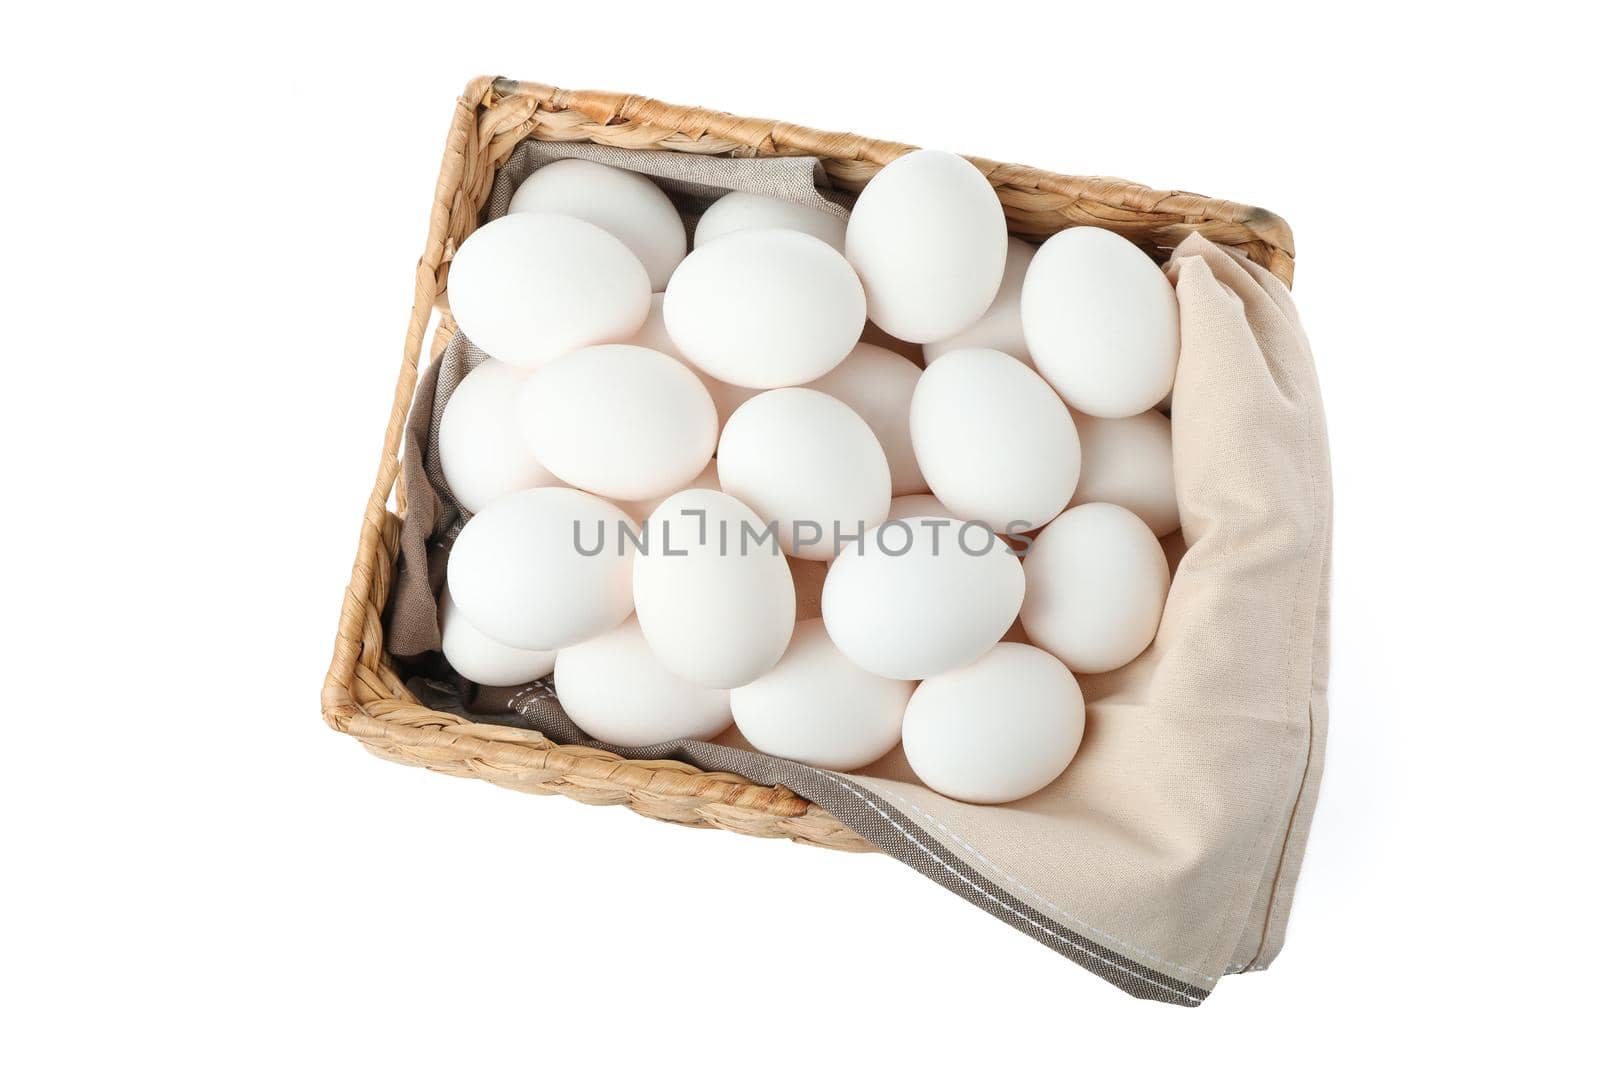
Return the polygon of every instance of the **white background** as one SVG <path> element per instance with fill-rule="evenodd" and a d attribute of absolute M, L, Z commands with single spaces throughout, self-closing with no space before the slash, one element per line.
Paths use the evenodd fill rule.
<path fill-rule="evenodd" d="M 8 1062 L 257 1061 L 626 1063 L 949 1062 L 1380 1060 L 1406 1052 L 1483 1056 L 1583 1041 L 1594 975 L 1595 537 L 1593 43 L 1555 4 L 1409 15 L 1404 6 L 915 5 L 613 4 L 597 5 L 35 5 L 10 13 L 3 48 L 4 188 L 6 611 L 1 835 L 0 1058 Z M 1330 422 L 1336 482 L 1333 716 L 1327 775 L 1287 947 L 1270 972 L 1229 979 L 1195 1012 L 1136 1002 L 892 861 L 657 825 L 627 812 L 516 794 L 380 762 L 321 724 L 317 697 L 386 417 L 443 137 L 459 87 L 479 72 L 616 90 L 1268 205 L 1296 227 L 1296 295 L 1317 352 Z"/>

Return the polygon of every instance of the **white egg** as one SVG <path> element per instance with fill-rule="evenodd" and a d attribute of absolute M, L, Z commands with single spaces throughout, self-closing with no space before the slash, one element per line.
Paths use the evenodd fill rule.
<path fill-rule="evenodd" d="M 579 347 L 625 340 L 636 332 L 648 314 L 651 291 L 645 268 L 623 243 L 593 224 L 563 215 L 518 212 L 487 223 L 466 238 L 450 263 L 447 287 L 450 310 L 465 336 L 490 355 L 518 366 L 535 367 Z"/>
<path fill-rule="evenodd" d="M 697 248 L 729 233 L 745 230 L 773 228 L 795 230 L 821 239 L 843 254 L 845 242 L 846 219 L 809 206 L 749 192 L 735 191 L 722 196 L 705 211 L 695 229 L 694 244 Z"/>
<path fill-rule="evenodd" d="M 1067 768 L 1079 749 L 1085 728 L 1085 704 L 1079 685 L 1065 666 L 1046 652 L 1024 644 L 1006 642 L 995 647 L 975 663 L 920 683 L 908 704 L 903 725 L 903 744 L 908 763 L 925 785 L 948 797 L 969 803 L 1000 804 L 1021 799 L 1049 785 Z"/>
<path fill-rule="evenodd" d="M 1004 270 L 999 290 L 989 308 L 978 321 L 951 337 L 925 344 L 923 350 L 925 362 L 929 364 L 947 352 L 969 348 L 986 348 L 1000 351 L 1017 359 L 1031 368 L 1033 364 L 1022 329 L 1020 303 L 1023 280 L 1036 252 L 1036 246 L 1015 237 L 1009 237 Z"/>
<path fill-rule="evenodd" d="M 1139 516 L 1159 539 L 1179 529 L 1180 521 L 1176 495 L 1170 419 L 1153 411 L 1118 419 L 1104 419 L 1079 413 L 1074 416 L 1082 453 L 1081 472 L 1070 506 L 1088 502 L 1105 502 L 1119 505 Z"/>
<path fill-rule="evenodd" d="M 811 381 L 837 366 L 853 348 L 863 331 L 866 301 L 859 280 L 843 257 L 821 240 L 792 230 L 741 230 L 697 248 L 685 259 L 667 286 L 663 310 L 666 328 L 682 355 L 705 373 L 731 384 L 757 389 L 791 386 Z"/>
<path fill-rule="evenodd" d="M 661 292 L 675 267 L 685 256 L 688 241 L 681 217 L 668 196 L 645 175 L 585 160 L 565 159 L 546 164 L 523 181 L 510 199 L 510 212 L 547 212 L 579 218 L 596 225 L 618 239 L 644 264 L 653 291 Z"/>
<path fill-rule="evenodd" d="M 645 640 L 638 621 L 630 618 L 617 628 L 561 650 L 555 658 L 555 689 L 567 716 L 591 738 L 616 746 L 647 746 L 680 739 L 707 740 L 725 731 L 732 722 L 729 691 L 698 686 L 674 675 L 660 663 Z"/>
<path fill-rule="evenodd" d="M 946 354 L 923 372 L 911 404 L 911 435 L 919 466 L 934 494 L 956 515 L 985 523 L 1000 533 L 1018 533 L 1045 525 L 1067 505 L 1078 479 L 1080 455 L 1076 432 L 1068 409 L 1045 381 L 1017 360 L 993 349 L 968 349 Z"/>
<path fill-rule="evenodd" d="M 1024 280 L 1021 302 L 1023 328 L 1036 368 L 1069 404 L 1086 414 L 1110 418 L 1132 416 L 1156 406 L 1173 386 L 1179 351 L 1178 308 L 1174 290 L 1159 267 L 1133 243 L 1110 231 L 1092 227 L 1078 227 L 1056 233 L 1039 248 Z"/>
<path fill-rule="evenodd" d="M 443 655 L 452 668 L 468 681 L 487 686 L 518 686 L 550 675 L 555 664 L 556 652 L 515 648 L 490 638 L 475 627 L 462 614 L 446 589 L 443 595 L 440 610 Z"/>
<path fill-rule="evenodd" d="M 632 610 L 633 545 L 624 531 L 637 531 L 625 514 L 613 504 L 569 487 L 546 487 L 522 491 L 496 500 L 466 523 L 451 548 L 447 566 L 448 591 L 467 620 L 488 637 L 517 648 L 557 649 L 616 627 Z"/>
<path fill-rule="evenodd" d="M 710 395 L 717 410 L 719 431 L 736 408 L 759 391 L 726 383 L 705 373 L 682 355 L 666 330 L 662 314 L 664 294 L 658 293 L 651 297 L 651 309 L 644 324 L 628 343 L 650 348 L 663 353 L 684 364 L 698 376 Z"/>
<path fill-rule="evenodd" d="M 955 515 L 934 496 L 930 494 L 911 494 L 894 497 L 891 501 L 888 515 L 885 521 L 902 520 L 925 517 L 934 517 L 954 519 Z"/>
<path fill-rule="evenodd" d="M 921 679 L 971 663 L 998 642 L 1015 620 L 1024 594 L 1023 565 L 986 526 L 937 517 L 907 517 L 871 530 L 859 548 L 849 547 L 832 563 L 824 583 L 820 609 L 830 637 L 845 656 L 869 672 L 888 678 Z"/>
<path fill-rule="evenodd" d="M 949 152 L 914 151 L 891 162 L 868 182 L 852 210 L 846 237 L 846 255 L 866 287 L 868 317 L 892 336 L 921 344 L 950 337 L 973 325 L 993 303 L 1001 282 L 1007 255 L 1007 227 L 1000 201 L 985 176 L 968 161 Z"/>
<path fill-rule="evenodd" d="M 794 628 L 796 603 L 793 579 L 784 558 L 762 522 L 746 505 L 721 492 L 692 488 L 674 495 L 656 509 L 645 528 L 646 543 L 633 569 L 633 597 L 640 626 L 652 650 L 669 671 L 693 683 L 712 688 L 732 688 L 749 683 L 772 668 L 782 656 Z"/>
<path fill-rule="evenodd" d="M 819 618 L 800 623 L 783 658 L 772 671 L 732 692 L 733 717 L 746 741 L 764 753 L 838 771 L 856 770 L 882 757 L 899 744 L 902 718 L 914 685 L 909 681 L 882 678 L 867 672 L 844 657 L 833 644 Z"/>
<path fill-rule="evenodd" d="M 696 375 L 685 365 L 660 352 L 638 346 L 617 344 L 582 348 L 555 359 L 535 371 L 518 396 L 517 414 L 527 444 L 542 465 L 575 487 L 617 500 L 640 500 L 662 495 L 688 483 L 705 467 L 717 444 L 717 418 L 713 401 Z"/>
<path fill-rule="evenodd" d="M 765 522 L 775 524 L 778 541 L 786 554 L 813 560 L 832 559 L 842 539 L 858 537 L 885 519 L 891 495 L 890 469 L 883 450 L 868 424 L 842 401 L 812 389 L 794 388 L 765 392 L 744 403 L 729 420 L 718 447 L 718 471 L 722 489 L 750 507 Z"/>
<path fill-rule="evenodd" d="M 1085 503 L 1067 511 L 1036 536 L 1024 563 L 1027 593 L 1021 608 L 1021 622 L 1031 642 L 1051 652 L 1076 673 L 1098 673 L 1118 668 L 1135 659 L 1152 641 L 1158 628 L 1169 587 L 1169 570 L 1163 549 L 1149 527 L 1133 513 L 1110 503 Z"/>
<path fill-rule="evenodd" d="M 531 372 L 490 358 L 468 373 L 451 394 L 440 419 L 436 444 L 444 477 L 453 496 L 469 513 L 481 510 L 496 498 L 524 489 L 557 485 L 561 481 L 538 462 L 524 440 L 516 415 L 517 394 Z"/>
<path fill-rule="evenodd" d="M 637 501 L 613 501 L 642 527 L 657 507 L 672 495 L 685 489 L 696 488 L 720 490 L 720 483 L 717 462 L 714 457 L 701 472 L 689 483 L 676 485 L 671 490 L 656 497 Z"/>
<path fill-rule="evenodd" d="M 839 399 L 864 419 L 881 445 L 889 464 L 893 492 L 898 495 L 925 492 L 928 487 L 917 465 L 910 438 L 909 416 L 911 397 L 922 372 L 920 368 L 902 356 L 879 346 L 863 342 L 858 344 L 840 365 L 808 386 Z"/>

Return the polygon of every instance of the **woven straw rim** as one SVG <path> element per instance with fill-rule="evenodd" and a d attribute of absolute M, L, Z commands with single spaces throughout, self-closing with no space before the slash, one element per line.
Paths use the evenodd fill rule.
<path fill-rule="evenodd" d="M 485 77 L 472 80 L 456 103 L 430 216 L 429 234 L 416 271 L 414 301 L 375 483 L 368 498 L 322 697 L 323 718 L 334 730 L 354 736 L 381 758 L 533 793 L 561 793 L 589 804 L 623 804 L 651 818 L 855 851 L 872 848 L 830 814 L 785 788 L 756 785 L 733 773 L 704 771 L 679 761 L 632 761 L 586 746 L 554 744 L 534 730 L 479 724 L 422 706 L 411 696 L 384 653 L 382 619 L 392 580 L 405 501 L 399 454 L 428 323 L 436 309 L 441 313 L 431 350 L 435 359 L 455 330 L 445 299 L 449 259 L 477 224 L 496 170 L 522 140 L 583 141 L 616 147 L 739 156 L 816 155 L 838 187 L 858 191 L 880 168 L 914 146 L 667 103 L 626 93 L 563 90 L 544 84 Z M 968 156 L 995 186 L 1013 233 L 1041 238 L 1073 224 L 1113 229 L 1158 256 L 1194 231 L 1240 250 L 1289 284 L 1295 257 L 1291 232 L 1283 219 L 1261 209 L 1184 192 L 1155 190 L 1119 179 L 1069 176 Z"/>

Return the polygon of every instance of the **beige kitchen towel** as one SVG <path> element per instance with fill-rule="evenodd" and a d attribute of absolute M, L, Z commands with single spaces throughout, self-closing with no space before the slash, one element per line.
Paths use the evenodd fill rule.
<path fill-rule="evenodd" d="M 1158 636 L 1146 654 L 1117 672 L 1080 678 L 1089 707 L 1084 746 L 1065 774 L 1044 791 L 1010 805 L 982 806 L 951 801 L 920 786 L 898 752 L 857 774 L 827 772 L 754 753 L 736 736 L 615 751 L 637 758 L 673 758 L 791 788 L 821 805 L 891 856 L 1135 996 L 1189 1006 L 1201 1003 L 1224 974 L 1264 968 L 1280 949 L 1316 796 L 1325 734 L 1330 489 L 1325 427 L 1310 351 L 1286 288 L 1266 271 L 1196 235 L 1175 249 L 1166 268 L 1179 300 L 1182 349 L 1171 415 L 1184 543 Z M 558 696 L 547 680 L 514 690 L 458 686 L 436 701 L 469 715 L 499 718 L 512 711 L 556 741 L 589 743 L 561 711 Z M 458 335 L 419 395 L 482 357 Z M 429 412 L 414 411 L 411 446 L 427 454 Z M 409 484 L 429 488 L 421 457 L 407 462 Z M 437 552 L 450 537 L 418 535 Z"/>
<path fill-rule="evenodd" d="M 981 807 L 954 802 L 929 791 L 897 767 L 856 777 L 854 782 L 1000 886 L 1104 948 L 1187 986 L 1209 989 L 1223 973 L 1266 967 L 1280 949 L 1319 781 L 1326 724 L 1327 626 L 1330 496 L 1326 432 L 1308 346 L 1285 288 L 1267 272 L 1195 235 L 1179 245 L 1168 267 L 1181 304 L 1182 353 L 1173 407 L 1174 454 L 1186 552 L 1178 564 L 1160 631 L 1151 649 L 1123 670 L 1080 678 L 1090 710 L 1085 745 L 1066 774 L 1041 793 L 1009 806 Z"/>

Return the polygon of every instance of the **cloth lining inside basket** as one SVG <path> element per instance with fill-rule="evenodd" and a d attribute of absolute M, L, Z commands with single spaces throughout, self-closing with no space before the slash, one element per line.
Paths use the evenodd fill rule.
<path fill-rule="evenodd" d="M 898 752 L 856 774 L 838 775 L 756 753 L 733 731 L 713 742 L 687 741 L 617 752 L 633 759 L 670 758 L 788 788 L 820 805 L 886 853 L 1136 996 L 1182 1004 L 1199 1004 L 1222 973 L 1263 967 L 1277 951 L 1315 797 L 1324 710 L 1311 691 L 1325 675 L 1326 446 L 1309 353 L 1286 292 L 1271 276 L 1195 236 L 1175 253 L 1172 268 L 1184 315 L 1184 351 L 1174 412 L 1174 440 L 1191 443 L 1197 462 L 1177 467 L 1185 529 L 1198 548 L 1179 561 L 1167 617 L 1153 650 L 1122 671 L 1082 678 L 1091 725 L 1073 768 L 1044 792 L 1012 805 L 985 807 L 956 803 L 922 788 Z M 443 481 L 432 447 L 439 413 L 460 378 L 486 356 L 458 334 L 424 378 L 408 425 L 405 463 L 411 502 L 401 535 L 401 560 L 386 627 L 390 649 L 423 702 L 482 721 L 524 721 L 559 743 L 590 743 L 562 712 L 548 681 L 513 689 L 477 688 L 459 682 L 437 656 L 436 601 L 444 554 L 464 518 Z M 541 163 L 570 155 L 637 169 L 661 181 L 691 220 L 724 188 L 746 188 L 842 213 L 815 160 L 717 158 L 526 142 L 498 175 L 484 218 L 503 214 L 517 183 Z M 1242 446 L 1267 457 L 1229 469 Z"/>

